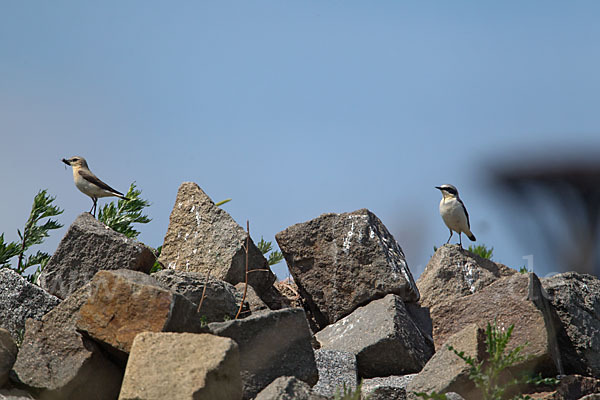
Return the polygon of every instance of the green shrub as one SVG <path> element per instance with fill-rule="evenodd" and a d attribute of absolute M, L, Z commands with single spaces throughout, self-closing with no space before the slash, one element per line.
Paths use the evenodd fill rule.
<path fill-rule="evenodd" d="M 484 244 L 480 245 L 470 245 L 467 250 L 482 257 L 482 258 L 491 260 L 493 253 L 493 247 L 492 247 L 488 249 Z"/>
<path fill-rule="evenodd" d="M 34 254 L 26 255 L 26 253 L 32 246 L 42 244 L 44 239 L 48 237 L 51 230 L 57 229 L 64 226 L 50 217 L 58 216 L 63 213 L 63 210 L 52 204 L 56 198 L 48 195 L 46 189 L 39 191 L 35 197 L 29 217 L 24 227 L 23 231 L 17 230 L 20 241 L 18 242 L 5 243 L 4 238 L 4 234 L 0 234 L 0 267 L 11 268 L 20 275 L 26 277 L 29 281 L 34 282 L 42 271 L 50 258 L 49 254 L 44 252 L 38 251 Z M 35 272 L 29 275 L 25 275 L 26 270 L 37 265 L 38 266 Z M 18 257 L 16 266 L 11 266 L 10 260 L 14 257 Z M 48 218 L 44 223 L 40 223 L 44 218 Z"/>
<path fill-rule="evenodd" d="M 450 345 L 448 349 L 452 351 L 469 366 L 469 378 L 481 392 L 483 400 L 501 400 L 519 385 L 532 384 L 557 385 L 557 379 L 526 376 L 517 377 L 507 380 L 504 373 L 509 368 L 528 359 L 529 358 L 521 353 L 528 343 L 516 347 L 510 351 L 506 350 L 515 325 L 509 326 L 504 332 L 498 329 L 496 322 L 492 325 L 488 322 L 485 333 L 486 355 L 485 360 L 479 361 L 473 357 L 466 355 L 463 351 L 459 351 Z M 423 392 L 414 394 L 425 399 L 446 399 L 445 395 L 433 392 L 428 394 Z M 532 399 L 528 396 L 515 395 L 511 399 Z"/>

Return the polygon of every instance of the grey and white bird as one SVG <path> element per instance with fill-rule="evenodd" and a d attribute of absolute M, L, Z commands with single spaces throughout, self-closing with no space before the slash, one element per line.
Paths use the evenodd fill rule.
<path fill-rule="evenodd" d="M 464 232 L 471 241 L 475 241 L 476 239 L 470 229 L 469 215 L 463 202 L 459 197 L 458 190 L 453 185 L 447 184 L 435 187 L 442 192 L 442 198 L 439 207 L 440 214 L 444 222 L 450 231 L 450 236 L 447 242 L 448 244 L 454 232 L 459 233 L 459 243 L 462 248 L 462 239 L 461 234 Z"/>
<path fill-rule="evenodd" d="M 90 213 L 95 216 L 97 203 L 98 198 L 114 196 L 126 200 L 130 200 L 120 192 L 114 189 L 94 175 L 89 169 L 87 162 L 83 157 L 75 156 L 69 159 L 62 159 L 62 162 L 72 167 L 75 186 L 83 193 L 90 197 L 93 201 L 93 205 Z"/>

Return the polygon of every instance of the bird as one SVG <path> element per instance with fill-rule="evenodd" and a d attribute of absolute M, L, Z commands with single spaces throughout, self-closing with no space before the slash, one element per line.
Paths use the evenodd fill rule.
<path fill-rule="evenodd" d="M 68 159 L 63 158 L 62 162 L 72 167 L 73 173 L 73 177 L 75 185 L 80 191 L 88 196 L 92 199 L 93 203 L 90 213 L 95 217 L 98 198 L 114 196 L 127 201 L 131 200 L 122 193 L 114 189 L 94 175 L 90 170 L 86 161 L 82 156 L 75 156 Z"/>
<path fill-rule="evenodd" d="M 440 202 L 439 209 L 440 214 L 445 224 L 450 229 L 450 236 L 445 244 L 448 244 L 453 235 L 453 231 L 459 233 L 459 243 L 462 249 L 462 239 L 461 234 L 464 232 L 471 241 L 477 241 L 475 236 L 470 229 L 469 215 L 464 204 L 460 198 L 456 187 L 449 184 L 440 185 L 435 187 L 442 192 L 442 198 Z"/>

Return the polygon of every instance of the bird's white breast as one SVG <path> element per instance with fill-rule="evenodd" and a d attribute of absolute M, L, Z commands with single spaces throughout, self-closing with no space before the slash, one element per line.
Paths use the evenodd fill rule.
<path fill-rule="evenodd" d="M 468 224 L 466 216 L 464 212 L 462 204 L 454 198 L 451 199 L 442 199 L 439 206 L 439 210 L 442 217 L 446 225 L 451 229 L 457 232 L 468 232 Z"/>

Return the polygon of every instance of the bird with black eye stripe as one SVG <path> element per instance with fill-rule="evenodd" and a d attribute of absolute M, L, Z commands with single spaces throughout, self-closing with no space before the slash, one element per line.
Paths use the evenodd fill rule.
<path fill-rule="evenodd" d="M 75 156 L 69 159 L 62 159 L 62 162 L 68 165 L 72 166 L 74 183 L 79 190 L 91 198 L 94 203 L 90 212 L 95 217 L 97 202 L 98 198 L 111 196 L 118 197 L 125 200 L 130 200 L 121 193 L 102 181 L 91 172 L 85 159 L 79 156 Z"/>
<path fill-rule="evenodd" d="M 445 244 L 449 243 L 454 231 L 459 234 L 459 243 L 462 248 L 462 239 L 461 234 L 464 232 L 471 241 L 476 241 L 475 235 L 471 232 L 470 227 L 469 216 L 465 206 L 459 196 L 457 188 L 449 184 L 446 184 L 435 187 L 442 192 L 442 198 L 440 202 L 439 209 L 440 214 L 444 222 L 450 231 L 450 236 Z"/>

